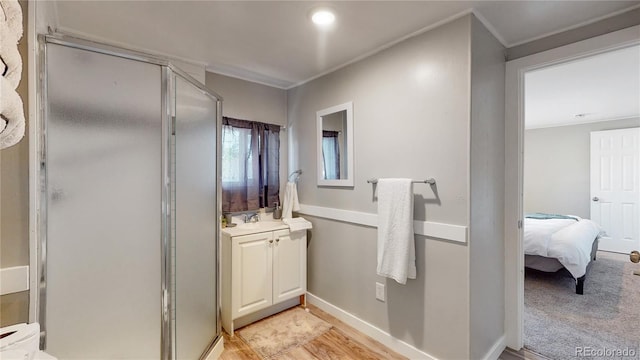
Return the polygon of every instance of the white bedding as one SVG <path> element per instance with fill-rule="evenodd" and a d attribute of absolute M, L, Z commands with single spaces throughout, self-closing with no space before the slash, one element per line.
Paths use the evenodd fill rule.
<path fill-rule="evenodd" d="M 556 258 L 576 279 L 585 275 L 587 266 L 591 259 L 591 253 L 593 242 L 600 232 L 600 227 L 594 222 L 588 219 L 583 219 L 575 216 L 579 221 L 568 219 L 525 219 L 524 232 L 524 254 Z"/>

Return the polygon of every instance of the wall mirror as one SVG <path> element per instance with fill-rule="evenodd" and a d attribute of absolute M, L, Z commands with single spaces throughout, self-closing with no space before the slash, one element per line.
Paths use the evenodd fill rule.
<path fill-rule="evenodd" d="M 354 185 L 353 166 L 353 106 L 351 101 L 343 104 L 337 105 L 317 112 L 317 164 L 318 186 L 341 186 L 350 187 Z"/>

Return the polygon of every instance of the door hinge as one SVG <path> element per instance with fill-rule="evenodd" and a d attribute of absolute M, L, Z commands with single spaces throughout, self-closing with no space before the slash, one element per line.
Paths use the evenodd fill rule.
<path fill-rule="evenodd" d="M 519 230 L 520 229 L 523 227 L 523 222 L 522 220 L 518 220 L 517 225 Z"/>
<path fill-rule="evenodd" d="M 171 118 L 171 135 L 175 136 L 176 132 L 176 118 L 177 117 L 173 116 Z"/>

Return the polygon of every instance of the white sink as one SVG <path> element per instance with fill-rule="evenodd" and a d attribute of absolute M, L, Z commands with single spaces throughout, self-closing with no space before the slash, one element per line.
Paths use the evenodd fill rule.
<path fill-rule="evenodd" d="M 239 229 L 258 229 L 267 225 L 260 222 L 255 222 L 253 223 L 242 223 L 237 225 L 236 227 Z"/>
<path fill-rule="evenodd" d="M 284 224 L 281 220 L 269 220 L 267 221 L 260 221 L 252 223 L 242 223 L 238 224 L 234 227 L 223 228 L 222 231 L 227 234 L 231 236 L 246 235 L 248 234 L 264 232 L 288 228 L 288 225 Z"/>

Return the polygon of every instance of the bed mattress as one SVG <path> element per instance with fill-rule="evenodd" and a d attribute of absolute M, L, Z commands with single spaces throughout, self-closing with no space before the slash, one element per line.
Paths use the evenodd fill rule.
<path fill-rule="evenodd" d="M 535 255 L 525 255 L 525 267 L 541 271 L 548 272 L 555 272 L 560 270 L 564 268 L 564 267 L 556 258 L 552 258 Z M 591 255 L 591 259 L 595 260 L 598 247 L 598 238 L 596 237 L 593 242 L 592 247 Z"/>
<path fill-rule="evenodd" d="M 575 216 L 571 218 L 539 219 L 525 218 L 524 233 L 524 245 L 525 255 L 531 255 L 556 260 L 560 265 L 568 270 L 576 279 L 585 275 L 587 266 L 592 259 L 591 255 L 595 240 L 600 232 L 600 227 L 593 221 Z M 556 268 L 553 272 L 559 270 L 558 265 L 551 261 L 541 259 L 529 258 L 529 266 L 525 257 L 525 266 L 545 271 Z"/>

